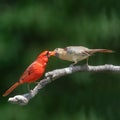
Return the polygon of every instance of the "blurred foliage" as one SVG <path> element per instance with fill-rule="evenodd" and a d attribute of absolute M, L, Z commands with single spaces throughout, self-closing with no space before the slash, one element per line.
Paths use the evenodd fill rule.
<path fill-rule="evenodd" d="M 28 105 L 23 107 L 15 105 L 10 104 L 9 105 L 7 101 L 8 97 L 4 98 L 2 96 L 3 92 L 15 82 L 19 79 L 19 77 L 24 70 L 36 57 L 40 52 L 47 49 L 52 50 L 58 47 L 64 47 L 72 45 L 82 45 L 91 48 L 107 48 L 116 51 L 114 54 L 96 54 L 91 57 L 88 63 L 93 65 L 108 64 L 112 64 L 119 65 L 120 57 L 120 44 L 119 46 L 120 38 L 120 0 L 111 0 L 107 1 L 103 0 L 80 0 L 82 1 L 74 0 L 16 0 L 1 0 L 0 3 L 0 65 L 1 81 L 0 88 L 1 86 L 0 118 L 6 120 L 31 120 L 35 119 L 50 120 L 120 120 L 120 83 L 118 74 L 114 73 L 78 73 L 60 78 L 53 83 L 47 86 L 33 99 L 32 99 Z M 47 71 L 68 66 L 72 63 L 60 60 L 56 58 L 51 58 L 49 62 L 47 67 Z M 13 92 L 10 96 L 17 94 L 22 94 L 27 92 L 26 85 L 22 85 Z M 83 64 L 86 62 L 84 61 L 78 64 Z"/>

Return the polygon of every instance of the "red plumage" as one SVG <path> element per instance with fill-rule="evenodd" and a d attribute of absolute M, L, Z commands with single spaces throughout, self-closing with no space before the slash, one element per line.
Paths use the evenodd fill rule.
<path fill-rule="evenodd" d="M 28 66 L 28 67 L 21 76 L 18 82 L 17 82 L 10 87 L 3 95 L 4 96 L 6 96 L 12 92 L 15 88 L 24 83 L 31 83 L 36 81 L 44 74 L 48 60 L 49 57 L 55 54 L 54 52 L 49 51 L 45 51 L 43 52 L 42 52 L 32 64 Z"/>

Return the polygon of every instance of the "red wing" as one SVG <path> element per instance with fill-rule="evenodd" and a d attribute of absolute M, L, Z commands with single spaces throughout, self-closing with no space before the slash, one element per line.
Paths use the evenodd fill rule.
<path fill-rule="evenodd" d="M 28 82 L 34 82 L 40 78 L 43 74 L 45 70 L 45 66 L 44 68 L 43 65 L 37 62 L 32 63 L 29 67 L 28 67 L 20 78 L 20 81 L 25 82 L 23 83 Z"/>
<path fill-rule="evenodd" d="M 24 82 L 24 79 L 28 78 L 28 77 L 34 73 L 35 73 L 35 69 L 36 63 L 35 62 L 33 63 L 29 66 L 28 67 L 24 72 L 20 78 L 20 80 L 23 80 Z"/>
<path fill-rule="evenodd" d="M 23 80 L 34 72 L 33 68 L 34 70 L 34 64 L 31 64 L 24 72 L 20 78 L 20 80 L 21 80 L 25 81 Z"/>

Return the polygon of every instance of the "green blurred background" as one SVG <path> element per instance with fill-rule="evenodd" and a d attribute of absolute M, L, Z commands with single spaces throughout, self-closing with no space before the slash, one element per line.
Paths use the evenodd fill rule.
<path fill-rule="evenodd" d="M 3 120 L 120 120 L 120 79 L 119 74 L 115 73 L 76 73 L 60 78 L 47 86 L 43 89 L 40 92 L 35 98 L 31 100 L 27 106 L 20 106 L 11 104 L 7 102 L 8 97 L 2 97 L 2 95 L 6 89 L 10 87 L 13 83 L 17 81 L 22 73 L 25 69 L 36 57 L 42 51 L 47 49 L 52 50 L 58 47 L 64 47 L 72 45 L 80 45 L 85 46 L 91 48 L 107 48 L 116 51 L 114 54 L 104 54 L 100 53 L 92 56 L 89 61 L 89 64 L 93 65 L 110 64 L 119 65 L 120 57 L 120 44 L 120 0 L 74 0 L 5 0 L 1 0 L 0 3 L 0 75 L 1 79 L 0 86 L 0 93 L 1 97 L 0 104 L 0 119 Z M 69 66 L 72 62 L 63 61 L 54 57 L 49 60 L 46 72 L 48 71 Z M 27 92 L 26 84 L 17 88 L 9 97 L 18 94 L 22 94 Z M 85 61 L 78 63 L 83 65 Z M 31 87 L 35 87 L 34 83 Z"/>

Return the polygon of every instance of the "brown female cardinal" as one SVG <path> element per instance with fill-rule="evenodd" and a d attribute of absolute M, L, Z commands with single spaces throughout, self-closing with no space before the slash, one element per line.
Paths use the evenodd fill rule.
<path fill-rule="evenodd" d="M 112 50 L 104 49 L 91 49 L 81 46 L 68 46 L 70 47 L 62 48 L 57 48 L 54 50 L 56 54 L 54 55 L 61 59 L 74 62 L 72 65 L 73 65 L 79 62 L 80 61 L 85 60 L 83 59 L 87 59 L 92 55 L 97 52 L 112 53 L 113 51 Z"/>

